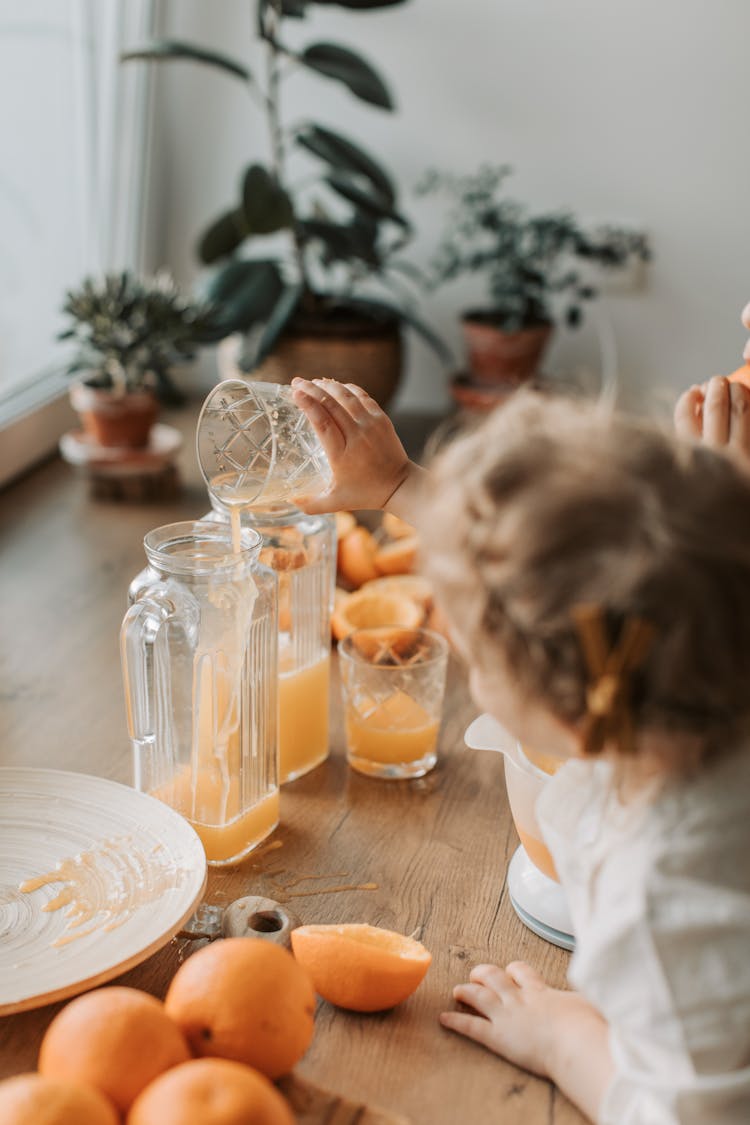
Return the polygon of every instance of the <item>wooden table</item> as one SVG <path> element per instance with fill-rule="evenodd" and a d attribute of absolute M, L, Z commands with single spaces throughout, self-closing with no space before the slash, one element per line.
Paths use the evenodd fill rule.
<path fill-rule="evenodd" d="M 361 1017 L 320 1004 L 314 1042 L 297 1072 L 342 1094 L 404 1115 L 415 1125 L 535 1125 L 571 1125 L 583 1119 L 556 1089 L 438 1027 L 437 1014 L 451 1003 L 451 990 L 477 962 L 526 959 L 556 985 L 564 984 L 567 955 L 533 935 L 516 918 L 506 892 L 505 871 L 517 841 L 507 805 L 500 755 L 466 750 L 462 732 L 475 713 L 460 669 L 451 667 L 438 767 L 423 780 L 389 783 L 358 776 L 346 767 L 336 684 L 334 684 L 331 760 L 282 791 L 280 849 L 230 869 L 211 869 L 206 902 L 221 905 L 247 893 L 276 897 L 276 886 L 301 874 L 331 874 L 330 884 L 376 882 L 378 890 L 308 895 L 288 902 L 308 922 L 364 921 L 408 933 L 416 930 L 435 958 L 424 984 L 408 1002 L 389 1013 Z M 182 467 L 185 487 L 178 501 L 141 507 L 91 501 L 84 481 L 55 459 L 0 494 L 0 764 L 50 767 L 87 772 L 130 784 L 132 775 L 120 676 L 118 633 L 130 580 L 144 564 L 142 537 L 153 526 L 203 514 L 209 506 L 192 459 L 192 442 L 186 442 Z M 0 1019 L 0 1077 L 33 1068 L 41 1036 L 58 1006 Z M 162 996 L 185 951 L 177 940 L 119 980 Z M 187 412 L 177 421 L 190 433 L 195 415 Z"/>

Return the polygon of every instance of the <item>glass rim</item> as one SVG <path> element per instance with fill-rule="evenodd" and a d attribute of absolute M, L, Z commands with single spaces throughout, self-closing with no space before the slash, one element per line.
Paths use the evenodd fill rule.
<path fill-rule="evenodd" d="M 354 629 L 338 642 L 338 650 L 341 657 L 360 667 L 371 668 L 383 673 L 403 672 L 416 669 L 428 668 L 443 661 L 447 661 L 450 651 L 450 647 L 445 637 L 434 630 L 423 626 L 412 626 L 385 625 L 381 626 L 368 626 Z M 426 659 L 412 664 L 377 665 L 351 651 L 353 640 L 356 636 L 368 635 L 372 636 L 383 631 L 409 633 L 417 633 L 428 638 L 437 644 L 438 651 Z"/>
<path fill-rule="evenodd" d="M 251 563 L 259 557 L 263 537 L 254 529 L 243 527 L 240 532 L 241 551 L 234 553 L 231 528 L 229 524 L 210 520 L 193 520 L 176 522 L 158 527 L 146 533 L 143 542 L 145 552 L 150 563 L 156 567 L 174 573 L 200 575 L 230 572 L 240 563 Z M 187 554 L 175 554 L 172 548 L 199 539 L 225 544 L 227 548 L 226 558 L 213 560 L 197 559 Z"/>

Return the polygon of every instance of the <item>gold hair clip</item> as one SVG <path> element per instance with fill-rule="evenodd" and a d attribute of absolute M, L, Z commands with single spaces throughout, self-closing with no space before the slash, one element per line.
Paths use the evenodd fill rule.
<path fill-rule="evenodd" d="M 643 663 L 652 645 L 655 633 L 653 625 L 641 618 L 627 618 L 617 644 L 610 648 L 606 630 L 604 610 L 598 605 L 580 605 L 573 612 L 590 680 L 586 693 L 586 713 L 581 732 L 583 753 L 587 755 L 600 754 L 608 742 L 614 742 L 621 754 L 632 754 L 635 750 L 635 732 L 630 706 L 630 674 Z"/>

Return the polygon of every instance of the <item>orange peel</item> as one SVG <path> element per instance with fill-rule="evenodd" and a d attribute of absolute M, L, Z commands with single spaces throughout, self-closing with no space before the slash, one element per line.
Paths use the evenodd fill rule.
<path fill-rule="evenodd" d="M 291 938 L 294 955 L 311 977 L 315 990 L 322 998 L 339 1007 L 359 1012 L 373 1012 L 391 1008 L 407 999 L 420 985 L 431 963 L 431 954 L 420 942 L 396 932 L 365 924 L 305 925 L 292 931 Z"/>
<path fill-rule="evenodd" d="M 383 626 L 400 626 L 408 628 L 420 627 L 424 619 L 424 610 L 414 599 L 398 594 L 384 594 L 379 592 L 373 593 L 361 588 L 341 599 L 332 616 L 332 631 L 335 638 L 339 641 L 356 629 Z"/>

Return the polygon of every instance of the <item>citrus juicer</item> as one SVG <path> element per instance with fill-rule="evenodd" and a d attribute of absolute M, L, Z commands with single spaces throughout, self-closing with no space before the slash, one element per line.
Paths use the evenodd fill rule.
<path fill-rule="evenodd" d="M 329 482 L 331 475 L 326 455 L 307 417 L 293 402 L 291 387 L 279 384 L 228 379 L 216 385 L 205 399 L 197 424 L 196 447 L 199 466 L 211 494 L 227 509 L 263 506 L 309 493 L 323 491 Z"/>
<path fill-rule="evenodd" d="M 512 905 L 519 919 L 533 932 L 553 944 L 567 950 L 573 950 L 575 942 L 570 916 L 564 891 L 556 876 L 553 860 L 543 840 L 535 815 L 536 801 L 551 777 L 557 764 L 551 757 L 537 756 L 539 764 L 531 761 L 518 742 L 490 715 L 482 714 L 470 724 L 465 733 L 465 744 L 471 748 L 503 753 L 507 793 L 513 820 L 521 841 L 508 866 L 507 883 Z"/>

